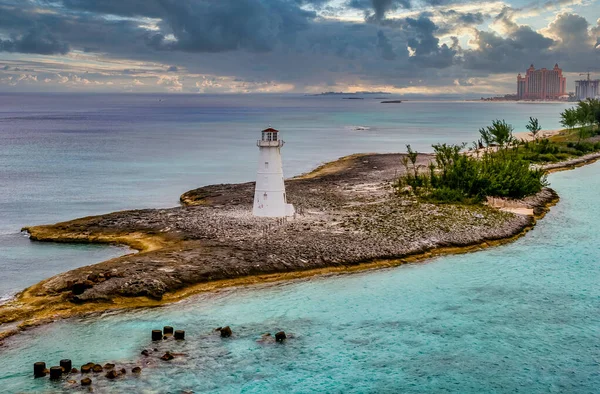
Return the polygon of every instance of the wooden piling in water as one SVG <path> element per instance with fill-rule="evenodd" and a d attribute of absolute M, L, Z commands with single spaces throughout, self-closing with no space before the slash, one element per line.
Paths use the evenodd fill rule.
<path fill-rule="evenodd" d="M 45 362 L 38 362 L 34 363 L 34 377 L 38 378 L 39 377 L 43 377 L 47 374 L 45 372 L 46 366 Z"/>
<path fill-rule="evenodd" d="M 63 371 L 62 367 L 58 366 L 54 366 L 50 368 L 50 379 L 53 380 L 57 380 L 61 378 Z"/>
<path fill-rule="evenodd" d="M 71 372 L 72 367 L 72 363 L 70 359 L 62 359 L 64 360 L 60 360 L 60 365 L 63 369 L 64 373 L 68 373 Z"/>
<path fill-rule="evenodd" d="M 174 338 L 177 340 L 184 340 L 185 338 L 185 331 L 183 330 L 176 330 L 174 333 Z"/>
<path fill-rule="evenodd" d="M 152 330 L 152 341 L 157 341 L 161 340 L 163 336 L 162 335 L 162 331 L 160 330 Z"/>

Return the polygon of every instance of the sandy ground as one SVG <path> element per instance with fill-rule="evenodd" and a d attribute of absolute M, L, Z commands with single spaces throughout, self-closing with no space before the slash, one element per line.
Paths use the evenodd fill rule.
<path fill-rule="evenodd" d="M 553 130 L 544 130 L 540 131 L 538 139 L 539 138 L 548 138 L 558 134 L 564 129 L 557 129 Z M 515 135 L 513 136 L 518 140 L 528 141 L 532 141 L 533 139 L 532 135 L 528 132 L 521 132 L 513 134 Z"/>

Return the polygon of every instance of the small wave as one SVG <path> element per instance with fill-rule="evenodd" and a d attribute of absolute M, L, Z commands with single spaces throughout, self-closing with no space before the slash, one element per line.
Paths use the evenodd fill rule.
<path fill-rule="evenodd" d="M 346 127 L 353 131 L 367 131 L 371 130 L 371 127 L 365 126 L 355 125 L 354 125 Z"/>
<path fill-rule="evenodd" d="M 14 299 L 15 298 L 15 294 L 11 294 L 5 293 L 4 294 L 0 294 L 0 305 L 4 304 Z"/>

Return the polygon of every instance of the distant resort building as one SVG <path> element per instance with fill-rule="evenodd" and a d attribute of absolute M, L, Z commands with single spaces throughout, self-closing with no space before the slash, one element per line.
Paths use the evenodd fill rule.
<path fill-rule="evenodd" d="M 566 87 L 566 79 L 562 74 L 562 70 L 556 63 L 552 70 L 544 68 L 536 69 L 533 64 L 527 70 L 524 78 L 520 73 L 517 77 L 517 100 L 558 100 L 567 98 Z"/>
<path fill-rule="evenodd" d="M 585 80 L 580 80 L 576 81 L 576 88 L 575 95 L 577 100 L 585 100 L 589 98 L 597 98 L 600 94 L 600 80 L 596 79 L 597 80 L 591 80 L 588 72 L 588 78 Z"/>

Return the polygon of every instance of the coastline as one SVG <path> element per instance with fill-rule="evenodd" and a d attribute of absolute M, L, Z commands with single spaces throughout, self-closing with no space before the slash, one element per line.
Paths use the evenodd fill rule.
<path fill-rule="evenodd" d="M 124 310 L 142 307 L 154 307 L 169 304 L 199 293 L 214 291 L 222 288 L 292 280 L 318 275 L 349 273 L 422 261 L 439 255 L 465 253 L 511 242 L 528 232 L 551 206 L 558 201 L 558 196 L 551 191 L 545 197 L 529 203 L 535 208 L 534 218 L 507 214 L 516 221 L 507 220 L 504 224 L 511 223 L 502 233 L 491 231 L 472 239 L 450 241 L 446 239 L 425 239 L 423 243 L 403 254 L 389 253 L 371 258 L 360 258 L 353 261 L 321 261 L 320 264 L 292 267 L 284 263 L 272 272 L 243 272 L 221 278 L 206 277 L 204 281 L 188 283 L 161 293 L 159 297 L 153 297 L 149 294 L 117 295 L 109 297 L 74 298 L 72 292 L 74 283 L 67 287 L 69 280 L 84 279 L 79 284 L 84 287 L 83 294 L 97 286 L 117 278 L 94 278 L 94 268 L 100 267 L 100 271 L 110 272 L 133 256 L 141 257 L 158 252 L 166 252 L 172 255 L 181 250 L 215 248 L 214 242 L 189 238 L 183 231 L 161 232 L 147 227 L 145 231 L 116 231 L 112 228 L 99 229 L 97 220 L 119 221 L 123 212 L 79 219 L 50 226 L 37 226 L 29 228 L 32 240 L 59 242 L 112 243 L 124 244 L 140 251 L 137 255 L 128 255 L 91 266 L 67 272 L 45 280 L 19 293 L 14 301 L 0 306 L 2 318 L 1 323 L 8 324 L 8 329 L 0 333 L 0 340 L 32 326 L 43 324 L 59 319 L 111 310 Z M 292 179 L 289 183 L 305 181 L 324 186 L 349 187 L 364 186 L 353 198 L 359 204 L 374 204 L 360 194 L 376 190 L 378 200 L 390 194 L 385 185 L 364 184 L 364 179 L 357 175 L 355 171 L 365 160 L 369 163 L 383 157 L 395 156 L 393 162 L 399 163 L 398 155 L 361 154 L 348 156 L 319 167 L 312 172 Z M 231 196 L 224 195 L 223 190 L 240 189 L 242 196 L 253 183 L 234 185 L 212 185 L 182 194 L 182 202 L 188 202 L 183 209 L 196 205 L 203 209 L 213 210 L 232 203 Z M 551 165 L 551 171 L 571 169 L 598 160 L 600 153 Z M 369 165 L 359 168 L 369 179 L 373 173 L 385 173 L 382 179 L 391 174 L 390 169 Z M 165 210 L 132 211 L 138 218 L 153 211 L 170 214 Z M 309 215 L 323 215 L 312 211 L 313 207 L 307 207 Z M 234 195 L 233 208 L 241 204 L 235 200 L 240 195 Z M 352 178 L 358 178 L 359 183 L 345 182 Z M 421 159 L 426 161 L 432 158 L 428 155 L 421 155 Z M 335 205 L 336 201 L 326 198 L 325 202 Z M 300 196 L 296 196 L 301 203 L 307 203 Z M 163 265 L 156 269 L 173 269 Z M 236 209 L 227 212 L 237 214 Z M 265 225 L 274 225 L 272 220 Z M 136 285 L 143 288 L 143 282 Z"/>

